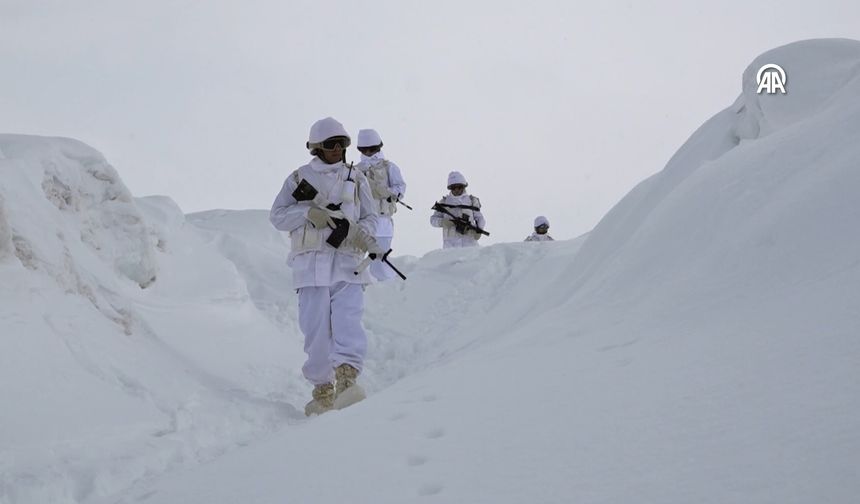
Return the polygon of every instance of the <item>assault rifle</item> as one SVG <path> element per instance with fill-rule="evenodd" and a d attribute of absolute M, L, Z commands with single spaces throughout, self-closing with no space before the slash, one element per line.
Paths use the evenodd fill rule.
<path fill-rule="evenodd" d="M 452 213 L 444 206 L 438 202 L 433 205 L 432 209 L 449 216 L 453 219 L 456 231 L 461 234 L 465 234 L 468 229 L 487 236 L 490 236 L 490 233 L 472 224 L 468 216 L 464 215 L 456 216 Z"/>

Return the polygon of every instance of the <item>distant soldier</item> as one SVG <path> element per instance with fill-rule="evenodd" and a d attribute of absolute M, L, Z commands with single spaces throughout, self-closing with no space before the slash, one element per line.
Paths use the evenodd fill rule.
<path fill-rule="evenodd" d="M 394 234 L 394 226 L 393 215 L 397 210 L 399 200 L 405 195 L 406 185 L 398 166 L 385 158 L 381 150 L 383 143 L 379 134 L 374 129 L 363 129 L 358 132 L 357 148 L 361 154 L 361 160 L 356 166 L 367 178 L 370 183 L 372 195 L 378 206 L 375 236 L 377 242 L 382 249 L 389 250 Z M 395 276 L 393 270 L 386 265 L 379 261 L 374 261 L 370 267 L 371 274 L 379 281 L 389 280 Z"/>
<path fill-rule="evenodd" d="M 448 177 L 448 189 L 451 191 L 434 205 L 435 211 L 430 220 L 432 226 L 442 228 L 443 234 L 443 248 L 469 247 L 478 245 L 477 241 L 484 233 L 485 220 L 481 210 L 481 203 L 477 197 L 467 194 L 465 190 L 468 184 L 465 178 L 460 172 L 452 171 Z"/>
<path fill-rule="evenodd" d="M 534 232 L 524 240 L 527 242 L 532 242 L 536 241 L 540 242 L 545 241 L 554 241 L 554 239 L 548 234 L 549 222 L 547 218 L 543 216 L 538 216 L 534 221 Z"/>

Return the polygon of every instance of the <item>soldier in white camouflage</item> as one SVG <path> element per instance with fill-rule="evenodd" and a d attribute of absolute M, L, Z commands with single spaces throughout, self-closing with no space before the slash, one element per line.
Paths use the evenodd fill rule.
<path fill-rule="evenodd" d="M 534 221 L 534 232 L 524 240 L 527 242 L 532 242 L 555 241 L 548 233 L 549 227 L 549 222 L 547 218 L 543 216 L 538 216 Z"/>
<path fill-rule="evenodd" d="M 377 213 L 375 238 L 382 249 L 390 249 L 394 234 L 394 222 L 393 217 L 398 209 L 398 202 L 405 196 L 406 185 L 399 167 L 391 161 L 386 159 L 382 151 L 383 142 L 379 134 L 374 129 L 363 129 L 358 132 L 357 147 L 361 155 L 361 160 L 356 166 L 367 178 L 370 183 L 372 195 L 377 205 Z M 392 269 L 377 260 L 369 266 L 371 274 L 379 281 L 391 280 L 395 275 Z"/>

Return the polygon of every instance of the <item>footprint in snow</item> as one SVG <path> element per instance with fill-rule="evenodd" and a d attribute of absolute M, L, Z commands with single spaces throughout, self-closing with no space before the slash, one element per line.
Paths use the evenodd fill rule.
<path fill-rule="evenodd" d="M 427 457 L 420 455 L 412 455 L 407 458 L 407 465 L 411 467 L 416 467 L 424 465 L 429 459 Z"/>
<path fill-rule="evenodd" d="M 442 438 L 445 434 L 445 430 L 441 428 L 437 428 L 429 431 L 425 434 L 425 437 L 429 439 L 437 439 Z"/>
<path fill-rule="evenodd" d="M 423 484 L 419 489 L 417 493 L 421 496 L 430 496 L 438 494 L 444 489 L 443 485 L 436 483 Z"/>

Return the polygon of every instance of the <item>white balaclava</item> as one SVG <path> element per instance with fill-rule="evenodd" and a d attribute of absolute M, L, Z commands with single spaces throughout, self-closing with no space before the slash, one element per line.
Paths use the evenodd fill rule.
<path fill-rule="evenodd" d="M 545 225 L 549 228 L 549 223 L 548 219 L 544 216 L 539 216 L 535 218 L 534 223 L 534 227 L 536 228 L 542 226 L 540 225 Z"/>
<path fill-rule="evenodd" d="M 381 138 L 379 134 L 373 129 L 361 129 L 358 133 L 357 147 L 361 148 L 364 147 L 372 147 L 380 145 L 383 143 Z"/>
<path fill-rule="evenodd" d="M 448 187 L 455 184 L 461 184 L 465 186 L 469 186 L 464 176 L 460 172 L 456 171 L 449 172 L 447 186 Z"/>

